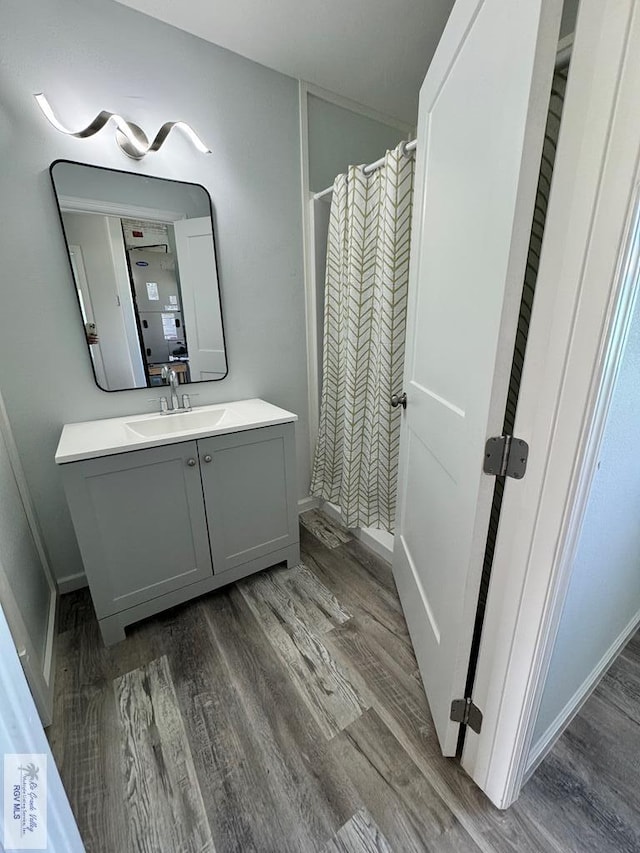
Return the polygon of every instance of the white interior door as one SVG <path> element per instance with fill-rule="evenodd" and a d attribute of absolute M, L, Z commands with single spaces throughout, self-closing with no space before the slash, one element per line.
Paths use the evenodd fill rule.
<path fill-rule="evenodd" d="M 175 221 L 174 226 L 176 248 L 191 381 L 220 379 L 226 375 L 227 369 L 220 304 L 215 253 L 211 220 L 209 216 Z"/>
<path fill-rule="evenodd" d="M 450 720 L 451 701 L 465 697 L 465 686 L 495 478 L 483 474 L 484 445 L 488 436 L 501 434 L 560 19 L 561 0 L 457 0 L 420 93 L 408 332 L 404 389 L 408 399 L 401 436 L 400 493 L 394 552 L 394 572 L 443 754 L 455 755 L 459 726 Z"/>

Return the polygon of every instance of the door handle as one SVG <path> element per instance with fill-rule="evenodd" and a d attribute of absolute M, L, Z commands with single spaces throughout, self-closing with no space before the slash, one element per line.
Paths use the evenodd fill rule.
<path fill-rule="evenodd" d="M 407 406 L 407 396 L 404 391 L 401 395 L 393 394 L 391 398 L 391 407 L 396 408 L 401 405 L 404 410 Z"/>
<path fill-rule="evenodd" d="M 212 456 L 209 454 L 205 454 L 207 455 L 204 455 L 203 459 L 205 463 L 209 463 L 212 462 Z"/>
<path fill-rule="evenodd" d="M 189 458 L 187 461 L 188 466 L 191 467 L 195 467 L 197 463 L 195 458 Z"/>

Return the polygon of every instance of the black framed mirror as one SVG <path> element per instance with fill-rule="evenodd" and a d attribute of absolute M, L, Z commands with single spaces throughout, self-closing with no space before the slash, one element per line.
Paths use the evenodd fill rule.
<path fill-rule="evenodd" d="M 82 323 L 97 385 L 105 391 L 119 391 L 165 384 L 166 368 L 173 369 L 180 383 L 222 380 L 228 372 L 210 196 L 203 186 L 64 160 L 56 160 L 50 170 Z"/>

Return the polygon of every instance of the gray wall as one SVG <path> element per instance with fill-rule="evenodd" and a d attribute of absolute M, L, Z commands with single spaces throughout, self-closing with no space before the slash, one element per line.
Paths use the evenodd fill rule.
<path fill-rule="evenodd" d="M 306 495 L 309 475 L 304 300 L 299 172 L 297 82 L 115 3 L 94 0 L 2 0 L 0 103 L 0 254 L 3 282 L 0 321 L 1 386 L 54 569 L 59 578 L 83 570 L 53 456 L 63 423 L 152 410 L 148 390 L 106 393 L 94 385 L 48 172 L 52 160 L 64 158 L 204 184 L 211 194 L 215 210 L 220 280 L 229 360 L 228 379 L 198 386 L 198 404 L 259 396 L 298 413 L 301 419 L 297 433 L 300 496 Z M 136 164 L 116 148 L 111 129 L 89 140 L 77 140 L 58 133 L 45 121 L 31 95 L 44 90 L 63 123 L 82 127 L 102 108 L 119 111 L 153 134 L 164 121 L 180 119 L 190 122 L 214 152 L 209 157 L 199 153 L 177 134 L 161 151 Z"/>
<path fill-rule="evenodd" d="M 607 421 L 596 474 L 593 481 L 563 613 L 534 734 L 534 745 L 592 673 L 612 645 L 640 610 L 640 428 L 640 300 L 635 306 L 628 338 Z"/>
<path fill-rule="evenodd" d="M 349 165 L 373 162 L 383 156 L 387 149 L 392 149 L 405 137 L 401 131 L 395 128 L 338 106 L 309 94 L 308 101 L 309 148 L 309 184 L 312 192 L 317 192 L 333 184 L 336 175 L 345 172 Z"/>

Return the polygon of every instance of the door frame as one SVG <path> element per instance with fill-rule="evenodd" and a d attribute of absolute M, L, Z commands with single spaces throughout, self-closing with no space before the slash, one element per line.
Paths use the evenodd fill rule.
<path fill-rule="evenodd" d="M 16 754 L 33 754 L 44 757 L 46 764 L 46 828 L 48 849 L 63 850 L 73 853 L 80 853 L 85 850 L 46 735 L 36 712 L 37 698 L 33 696 L 15 651 L 13 637 L 9 629 L 6 607 L 0 604 L 0 693 L 2 700 L 0 707 L 0 745 L 5 755 Z"/>
<path fill-rule="evenodd" d="M 635 102 L 640 80 L 640 17 L 632 0 L 581 0 L 524 370 L 516 419 L 516 435 L 530 442 L 531 452 L 527 476 L 520 484 L 507 480 L 495 552 L 473 699 L 485 714 L 480 736 L 467 729 L 462 765 L 498 807 L 506 808 L 517 798 L 526 772 L 533 731 L 571 573 L 572 560 L 584 512 L 635 290 L 625 275 L 625 255 L 636 214 L 640 125 Z"/>
<path fill-rule="evenodd" d="M 84 306 L 84 312 L 87 322 L 95 324 L 95 317 L 91 292 L 89 288 L 83 254 L 81 245 L 71 244 L 67 246 L 75 286 L 82 296 L 81 310 Z M 99 347 L 91 348 L 90 354 L 94 362 L 94 370 L 97 379 L 101 379 L 106 386 L 107 383 L 103 357 Z"/>

